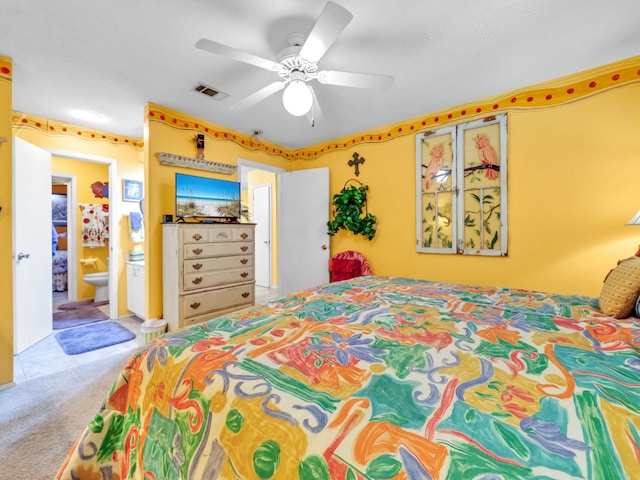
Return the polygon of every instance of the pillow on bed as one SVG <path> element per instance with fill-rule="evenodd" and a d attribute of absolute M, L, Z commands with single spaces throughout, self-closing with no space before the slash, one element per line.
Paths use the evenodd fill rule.
<path fill-rule="evenodd" d="M 626 318 L 632 313 L 640 293 L 640 258 L 635 256 L 620 261 L 616 267 L 606 276 L 599 299 L 600 309 L 607 315 L 616 318 Z"/>

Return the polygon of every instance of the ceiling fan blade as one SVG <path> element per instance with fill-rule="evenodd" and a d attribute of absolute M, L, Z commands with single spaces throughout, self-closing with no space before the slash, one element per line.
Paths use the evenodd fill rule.
<path fill-rule="evenodd" d="M 312 106 L 307 115 L 307 119 L 313 128 L 317 122 L 322 121 L 323 114 L 321 109 L 316 95 L 314 90 L 311 85 L 307 85 L 312 94 L 313 101 Z"/>
<path fill-rule="evenodd" d="M 323 70 L 318 72 L 317 78 L 320 83 L 327 84 L 345 86 L 358 88 L 377 89 L 386 89 L 390 88 L 394 80 L 392 76 L 386 75 L 362 73 L 356 73 L 339 71 Z"/>
<path fill-rule="evenodd" d="M 245 98 L 231 105 L 230 108 L 232 110 L 237 111 L 245 109 L 261 101 L 283 89 L 287 82 L 279 81 L 270 84 L 257 91 Z"/>
<path fill-rule="evenodd" d="M 195 44 L 196 48 L 225 57 L 272 71 L 277 71 L 279 65 L 273 61 L 218 43 L 207 39 L 200 39 Z"/>
<path fill-rule="evenodd" d="M 339 5 L 332 2 L 328 2 L 306 40 L 299 53 L 301 57 L 311 62 L 318 62 L 353 18 L 351 13 Z"/>

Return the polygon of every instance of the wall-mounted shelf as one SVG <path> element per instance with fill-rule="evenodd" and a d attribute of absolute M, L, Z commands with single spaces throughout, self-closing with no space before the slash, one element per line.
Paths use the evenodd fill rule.
<path fill-rule="evenodd" d="M 231 174 L 235 172 L 237 168 L 237 166 L 200 159 L 178 155 L 171 154 L 162 152 L 158 152 L 157 155 L 161 164 L 166 165 L 178 166 L 183 167 L 209 171 L 226 174 Z"/>

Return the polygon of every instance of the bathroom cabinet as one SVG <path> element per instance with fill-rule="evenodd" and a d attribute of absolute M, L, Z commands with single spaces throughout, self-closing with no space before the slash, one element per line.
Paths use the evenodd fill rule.
<path fill-rule="evenodd" d="M 127 309 L 133 313 L 138 317 L 145 320 L 145 268 L 143 262 L 137 261 L 139 262 L 127 262 Z"/>
<path fill-rule="evenodd" d="M 229 312 L 254 304 L 255 292 L 254 253 L 254 224 L 231 224 L 167 223 L 163 226 L 163 318 L 168 324 L 169 330 L 206 321 Z"/>

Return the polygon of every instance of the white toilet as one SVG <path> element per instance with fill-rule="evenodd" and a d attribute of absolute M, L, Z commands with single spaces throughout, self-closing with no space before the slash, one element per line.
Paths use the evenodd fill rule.
<path fill-rule="evenodd" d="M 107 272 L 99 272 L 93 273 L 85 274 L 83 278 L 85 282 L 95 286 L 94 302 L 101 302 L 109 300 L 109 285 L 108 287 L 109 273 Z"/>

